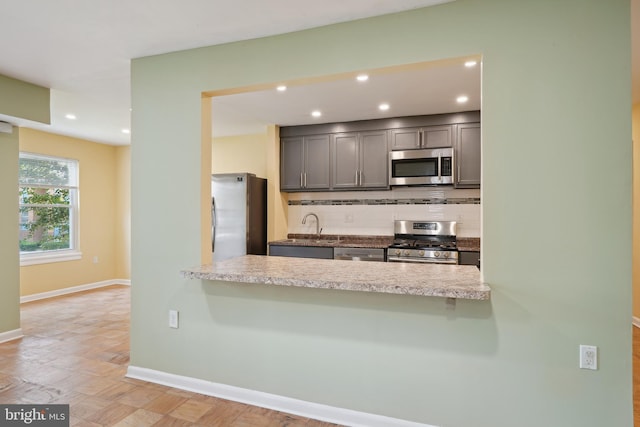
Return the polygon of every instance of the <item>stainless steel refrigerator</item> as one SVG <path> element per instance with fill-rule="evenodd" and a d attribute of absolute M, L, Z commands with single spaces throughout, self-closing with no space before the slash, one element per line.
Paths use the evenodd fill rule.
<path fill-rule="evenodd" d="M 267 251 L 267 220 L 266 216 L 267 192 L 267 180 L 245 172 L 235 174 L 212 174 L 212 241 L 213 261 L 218 261 L 247 254 L 266 255 Z"/>

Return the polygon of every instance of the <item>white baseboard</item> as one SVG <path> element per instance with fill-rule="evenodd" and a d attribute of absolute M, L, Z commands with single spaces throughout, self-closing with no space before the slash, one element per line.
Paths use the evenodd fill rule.
<path fill-rule="evenodd" d="M 50 291 L 36 294 L 28 295 L 20 297 L 20 303 L 24 303 L 39 300 L 50 298 L 73 293 L 94 289 L 114 285 L 126 285 L 130 286 L 131 282 L 127 279 L 112 279 L 114 280 L 109 280 L 71 287 Z"/>
<path fill-rule="evenodd" d="M 429 425 L 378 415 L 350 410 L 296 399 L 198 379 L 129 365 L 127 372 L 127 377 L 159 384 L 171 387 L 252 405 L 341 425 L 356 427 L 437 427 Z"/>
<path fill-rule="evenodd" d="M 0 343 L 2 343 L 10 341 L 21 338 L 24 336 L 20 327 L 17 329 L 1 333 L 0 334 Z"/>
<path fill-rule="evenodd" d="M 635 316 L 633 316 L 632 319 L 632 324 L 635 326 L 640 328 L 640 318 Z"/>

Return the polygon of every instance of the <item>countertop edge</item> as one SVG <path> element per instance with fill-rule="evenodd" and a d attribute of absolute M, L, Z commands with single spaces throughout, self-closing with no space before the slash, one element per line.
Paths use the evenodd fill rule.
<path fill-rule="evenodd" d="M 248 273 L 236 273 L 208 271 L 203 270 L 214 268 L 211 264 L 180 270 L 181 277 L 188 279 L 194 279 L 243 283 L 247 283 L 322 289 L 328 289 L 405 295 L 462 299 L 473 300 L 490 300 L 491 290 L 487 284 L 447 284 L 444 281 L 442 286 L 417 286 L 409 284 L 403 285 L 386 285 L 373 282 L 349 283 L 331 280 L 289 277 L 280 277 L 265 275 L 256 275 Z"/>

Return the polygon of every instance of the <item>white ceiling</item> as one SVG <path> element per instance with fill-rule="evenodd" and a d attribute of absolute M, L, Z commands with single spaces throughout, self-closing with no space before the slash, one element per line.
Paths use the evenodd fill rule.
<path fill-rule="evenodd" d="M 130 136 L 120 131 L 130 127 L 130 59 L 192 48 L 260 37 L 444 3 L 451 0 L 328 0 L 321 2 L 306 0 L 245 0 L 241 3 L 219 0 L 191 0 L 183 2 L 172 0 L 23 0 L 3 9 L 0 15 L 0 35 L 5 42 L 0 53 L 0 74 L 51 88 L 51 125 L 43 125 L 0 115 L 0 119 L 20 125 L 115 145 L 129 145 Z M 328 87 L 318 87 L 325 96 L 304 94 L 302 88 L 291 88 L 283 94 L 266 91 L 264 96 L 285 95 L 275 99 L 286 101 L 281 108 L 293 108 L 293 112 L 281 111 L 270 106 L 272 117 L 256 108 L 244 115 L 245 131 L 264 120 L 280 124 L 299 124 L 311 108 L 321 108 L 326 112 L 321 121 L 360 119 L 380 113 L 369 111 L 382 98 L 391 104 L 390 115 L 427 114 L 434 112 L 427 101 L 434 97 L 427 84 L 429 76 L 414 74 L 420 85 L 409 79 L 398 79 L 389 74 L 374 75 L 365 85 L 352 85 L 352 81 L 326 83 Z M 251 95 L 237 95 L 239 99 L 214 99 L 214 132 L 223 134 L 236 133 L 241 130 L 237 111 L 250 111 L 239 104 Z M 449 102 L 453 93 L 461 91 L 464 75 L 452 79 L 456 71 L 452 69 L 444 73 L 438 85 L 453 87 L 451 94 L 443 95 L 441 103 Z M 636 78 L 640 70 L 639 47 L 634 45 L 634 102 L 640 102 L 640 78 Z M 640 0 L 632 0 L 633 40 L 638 38 Z M 471 92 L 470 103 L 453 111 L 480 108 Z M 294 100 L 317 100 L 317 106 L 295 104 Z M 419 104 L 420 112 L 408 109 L 410 103 Z M 76 114 L 77 120 L 65 119 L 67 113 Z M 259 98 L 252 98 L 250 103 L 260 105 Z M 343 96 L 350 90 L 359 96 Z M 413 90 L 407 90 L 401 83 L 408 83 Z M 393 93 L 403 96 L 394 100 Z M 389 87 L 395 88 L 389 95 Z"/>
<path fill-rule="evenodd" d="M 356 81 L 357 72 L 348 77 L 310 85 L 288 86 L 286 92 L 278 92 L 275 87 L 270 90 L 216 97 L 212 98 L 213 133 L 216 137 L 250 133 L 264 133 L 268 124 L 284 126 L 323 123 L 427 114 L 480 110 L 481 72 L 480 57 L 469 57 L 452 60 L 421 64 L 410 68 L 374 70 L 365 70 L 370 79 L 364 82 Z M 468 68 L 463 64 L 469 59 L 478 59 L 478 65 Z M 456 97 L 464 95 L 470 99 L 465 103 L 456 103 Z M 321 110 L 322 116 L 316 119 L 310 115 L 313 110 Z M 379 111 L 378 106 L 383 103 L 389 104 L 388 111 Z"/>

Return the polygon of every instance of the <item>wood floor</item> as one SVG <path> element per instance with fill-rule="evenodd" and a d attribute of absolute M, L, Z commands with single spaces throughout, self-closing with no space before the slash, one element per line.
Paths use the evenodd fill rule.
<path fill-rule="evenodd" d="M 129 288 L 125 286 L 112 286 L 97 290 L 23 304 L 21 310 L 24 338 L 0 344 L 0 403 L 21 403 L 36 404 L 59 403 L 70 404 L 71 426 L 85 427 L 112 426 L 222 426 L 226 427 L 287 426 L 325 427 L 336 425 L 171 388 L 124 377 L 129 359 Z"/>

